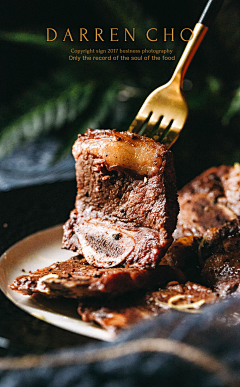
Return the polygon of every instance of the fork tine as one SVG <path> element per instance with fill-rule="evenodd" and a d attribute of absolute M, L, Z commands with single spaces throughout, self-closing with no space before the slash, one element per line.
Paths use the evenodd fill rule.
<path fill-rule="evenodd" d="M 137 117 L 136 117 L 131 124 L 128 130 L 133 133 L 139 133 L 139 132 L 141 129 L 144 123 L 142 120 L 137 119 Z"/>
<path fill-rule="evenodd" d="M 133 121 L 129 128 L 129 131 L 135 133 L 140 133 L 140 132 L 144 126 L 148 124 L 149 121 L 152 114 L 152 112 L 149 113 L 147 117 L 144 117 L 144 116 L 140 114 L 140 110 L 139 112 Z"/>
<path fill-rule="evenodd" d="M 163 140 L 168 134 L 171 129 L 172 123 L 173 125 L 174 120 L 172 118 L 168 124 L 164 123 L 163 125 L 159 126 L 153 135 L 153 138 L 156 140 L 154 141 L 158 141 L 162 142 Z"/>
<path fill-rule="evenodd" d="M 162 115 L 156 120 L 150 119 L 150 120 L 145 128 L 144 132 L 143 134 L 148 137 L 153 137 L 153 134 L 157 131 L 160 126 L 162 119 L 163 121 L 163 117 Z"/>
<path fill-rule="evenodd" d="M 161 144 L 162 143 L 169 149 L 175 142 L 178 139 L 180 132 L 179 128 L 178 128 L 172 123 L 170 127 L 166 132 L 161 140 Z"/>
<path fill-rule="evenodd" d="M 164 135 L 165 131 L 170 127 L 173 121 L 169 115 L 168 113 L 168 117 L 167 117 L 162 114 L 163 115 L 158 116 L 155 114 L 153 114 L 148 123 L 144 131 L 144 135 L 148 137 L 154 137 L 154 135 L 156 135 L 160 138 Z"/>

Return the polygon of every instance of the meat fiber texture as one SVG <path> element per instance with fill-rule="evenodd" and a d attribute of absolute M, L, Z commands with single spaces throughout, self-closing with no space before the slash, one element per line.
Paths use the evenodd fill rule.
<path fill-rule="evenodd" d="M 234 219 L 240 215 L 240 167 L 238 163 L 233 166 L 227 166 L 213 167 L 204 172 L 189 183 L 179 192 L 179 196 L 180 214 L 179 212 L 177 227 L 174 233 L 174 238 L 177 239 L 184 236 L 188 236 L 192 235 L 200 237 L 209 229 L 223 226 L 225 223 Z"/>
<path fill-rule="evenodd" d="M 83 257 L 79 256 L 75 256 L 66 261 L 54 263 L 50 266 L 20 276 L 16 278 L 9 288 L 25 295 L 42 294 L 48 297 L 83 298 L 102 297 L 111 298 L 127 292 L 166 285 L 171 280 L 178 280 L 183 281 L 185 278 L 180 270 L 166 265 L 158 265 L 157 269 L 151 270 L 125 267 L 115 268 L 97 268 L 89 265 Z"/>
<path fill-rule="evenodd" d="M 225 297 L 230 294 L 235 292 L 239 293 L 240 289 L 240 261 L 239 257 L 240 243 L 240 217 L 237 218 L 224 224 L 222 227 L 208 230 L 205 234 L 199 246 L 199 254 L 202 267 L 202 276 L 207 286 L 211 286 L 219 295 L 221 297 Z"/>
<path fill-rule="evenodd" d="M 117 132 L 113 130 L 89 130 L 84 134 L 79 136 L 73 147 L 73 153 L 76 163 L 77 193 L 75 207 L 65 225 L 62 246 L 83 255 L 88 263 L 96 267 L 108 268 L 121 265 L 142 268 L 155 268 L 173 241 L 172 234 L 176 226 L 179 208 L 177 199 L 176 182 L 172 153 L 163 145 L 145 137 L 127 132 Z"/>
<path fill-rule="evenodd" d="M 188 280 L 210 287 L 220 298 L 224 298 L 230 294 L 240 292 L 240 261 L 239 257 L 240 243 L 240 218 L 239 216 L 234 219 L 223 224 L 223 226 L 208 229 L 201 237 L 191 236 L 182 237 L 174 241 L 161 261 L 161 265 L 168 265 L 182 271 Z"/>
<path fill-rule="evenodd" d="M 188 282 L 183 286 L 176 281 L 172 281 L 167 285 L 165 289 L 160 289 L 156 291 L 149 291 L 143 294 L 135 292 L 128 297 L 102 300 L 95 299 L 90 302 L 86 299 L 80 301 L 78 308 L 78 312 L 84 322 L 95 322 L 108 331 L 116 331 L 129 328 L 134 324 L 142 320 L 153 318 L 172 309 L 181 310 L 198 310 L 201 304 L 210 304 L 217 301 L 217 297 L 210 289 L 192 282 Z"/>

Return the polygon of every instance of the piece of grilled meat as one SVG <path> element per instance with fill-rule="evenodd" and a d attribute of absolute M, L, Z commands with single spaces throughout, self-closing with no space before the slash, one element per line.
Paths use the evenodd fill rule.
<path fill-rule="evenodd" d="M 135 293 L 128 296 L 130 297 L 120 297 L 108 300 L 91 300 L 91 302 L 84 300 L 79 303 L 78 312 L 84 322 L 94 322 L 98 324 L 108 331 L 117 331 L 120 329 L 130 328 L 133 324 L 145 319 L 149 319 L 166 312 L 173 308 L 182 310 L 186 310 L 190 307 L 197 310 L 203 303 L 216 303 L 217 297 L 210 289 L 195 283 L 187 282 L 184 286 L 175 281 L 168 284 L 165 289 L 161 289 L 154 291 L 150 291 L 146 293 Z"/>
<path fill-rule="evenodd" d="M 73 153 L 76 162 L 77 194 L 75 207 L 64 227 L 63 247 L 81 253 L 89 263 L 97 267 L 102 267 L 106 268 L 120 265 L 129 265 L 142 268 L 155 268 L 172 242 L 172 234 L 175 228 L 179 209 L 177 197 L 172 153 L 163 145 L 145 137 L 127 132 L 117 132 L 113 130 L 89 130 L 84 134 L 79 136 L 73 147 Z"/>
<path fill-rule="evenodd" d="M 240 217 L 239 217 L 227 223 L 220 228 L 208 230 L 204 235 L 199 247 L 200 259 L 203 267 L 202 272 L 202 277 L 206 284 L 212 288 L 218 293 L 220 297 L 224 297 L 231 293 L 240 290 L 240 232 Z"/>
<path fill-rule="evenodd" d="M 44 294 L 49 297 L 56 297 L 60 296 L 70 298 L 95 297 L 113 297 L 131 291 L 159 286 L 165 286 L 170 280 L 179 280 L 183 281 L 185 277 L 179 269 L 164 265 L 159 265 L 154 269 L 127 268 L 123 267 L 111 268 L 97 268 L 90 265 L 82 256 L 76 256 L 66 261 L 55 263 L 48 267 L 17 277 L 10 286 L 11 289 L 27 295 L 38 293 Z"/>
<path fill-rule="evenodd" d="M 223 226 L 227 222 L 236 218 L 240 213 L 240 167 L 236 163 L 233 167 L 227 166 L 213 167 L 204 172 L 189 183 L 179 191 L 179 196 L 180 214 L 179 212 L 177 227 L 174 233 L 174 238 L 177 239 L 183 236 L 187 236 L 192 235 L 200 237 L 209 229 Z"/>

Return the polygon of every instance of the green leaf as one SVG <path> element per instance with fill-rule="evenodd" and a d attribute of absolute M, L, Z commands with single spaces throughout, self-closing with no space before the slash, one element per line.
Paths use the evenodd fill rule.
<path fill-rule="evenodd" d="M 225 125 L 229 124 L 230 120 L 237 114 L 239 114 L 240 110 L 240 86 L 236 91 L 234 96 L 231 101 L 230 105 L 227 110 L 222 119 L 222 123 Z"/>
<path fill-rule="evenodd" d="M 93 94 L 94 88 L 95 88 L 93 83 L 71 85 L 67 90 L 65 90 L 56 98 L 50 99 L 45 101 L 22 116 L 20 117 L 10 125 L 4 128 L 0 136 L 0 157 L 4 156 L 10 152 L 23 141 L 31 141 L 38 137 L 40 133 L 46 133 L 52 130 L 58 130 L 67 123 L 73 122 L 77 116 L 85 110 L 89 104 Z"/>
<path fill-rule="evenodd" d="M 46 36 L 42 34 L 38 34 L 29 32 L 16 32 L 0 31 L 0 38 L 1 40 L 5 40 L 11 42 L 24 44 L 31 45 L 42 48 L 46 50 L 50 50 L 50 51 L 54 50 L 62 52 L 63 51 L 65 52 L 69 50 L 69 47 L 67 42 L 63 44 L 61 41 L 56 40 L 52 42 L 47 42 L 46 40 Z"/>
<path fill-rule="evenodd" d="M 68 125 L 67 131 L 64 135 L 64 139 L 63 143 L 58 152 L 57 157 L 62 156 L 70 152 L 73 144 L 77 138 L 77 133 L 84 133 L 88 128 L 95 129 L 99 128 L 103 128 L 104 123 L 109 115 L 114 106 L 116 102 L 117 96 L 121 88 L 121 84 L 114 82 L 105 90 L 99 89 L 94 91 L 94 98 L 91 105 L 84 112 L 72 125 Z"/>

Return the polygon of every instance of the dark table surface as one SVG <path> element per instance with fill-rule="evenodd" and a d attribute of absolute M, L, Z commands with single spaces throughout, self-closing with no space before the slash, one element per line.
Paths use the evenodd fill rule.
<path fill-rule="evenodd" d="M 43 229 L 59 224 L 64 223 L 68 218 L 69 212 L 74 207 L 75 191 L 75 180 L 51 183 L 16 189 L 10 191 L 0 192 L 0 255 L 12 245 L 26 236 Z M 94 343 L 96 340 L 72 333 L 53 326 L 35 318 L 18 308 L 0 292 L 0 336 L 9 339 L 11 344 L 10 351 L 14 351 L 21 353 L 45 353 L 50 350 L 89 343 Z"/>

